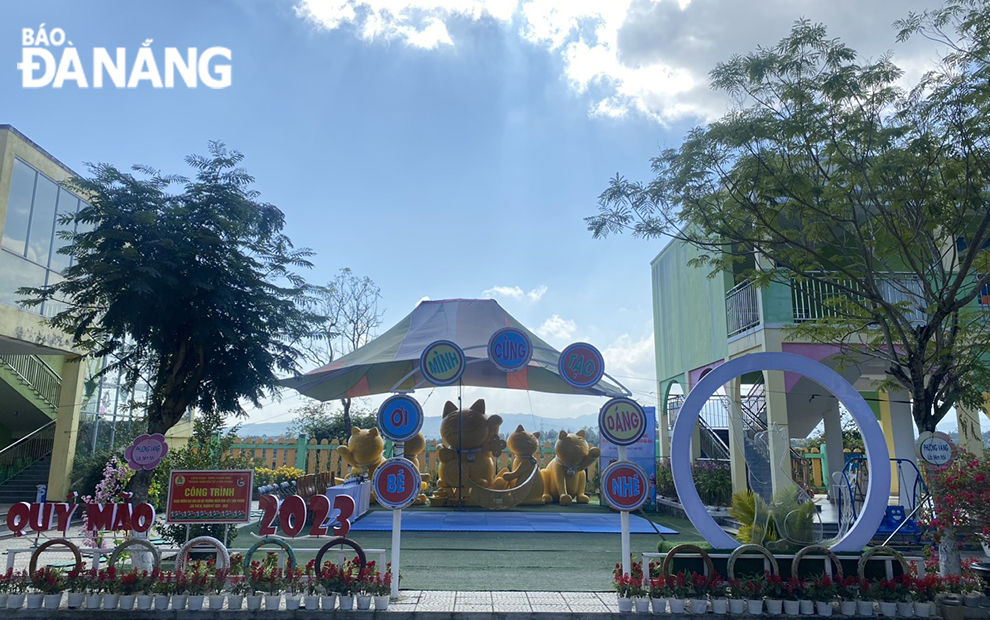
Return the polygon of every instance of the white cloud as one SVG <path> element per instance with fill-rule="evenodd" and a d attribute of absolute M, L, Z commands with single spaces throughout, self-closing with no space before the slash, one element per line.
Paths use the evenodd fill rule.
<path fill-rule="evenodd" d="M 536 329 L 536 333 L 543 338 L 556 338 L 562 340 L 567 340 L 574 334 L 577 328 L 575 322 L 567 319 L 563 319 L 555 313 L 552 317 L 544 321 L 542 325 Z"/>
<path fill-rule="evenodd" d="M 827 24 L 831 33 L 859 51 L 861 58 L 876 57 L 893 48 L 897 53 L 894 60 L 903 59 L 910 78 L 914 78 L 935 60 L 934 45 L 918 38 L 907 45 L 896 45 L 890 23 L 910 12 L 941 5 L 938 0 L 875 0 L 867 3 L 851 0 L 634 0 L 297 0 L 296 14 L 324 31 L 350 27 L 364 42 L 399 41 L 418 48 L 434 49 L 456 45 L 456 36 L 449 32 L 456 21 L 472 24 L 484 20 L 502 26 L 506 32 L 559 57 L 566 82 L 588 102 L 589 115 L 616 119 L 638 114 L 665 123 L 681 119 L 710 120 L 725 113 L 727 101 L 723 94 L 710 91 L 707 74 L 718 62 L 775 42 L 786 35 L 794 20 L 804 17 Z"/>
<path fill-rule="evenodd" d="M 547 286 L 543 285 L 526 292 L 520 287 L 516 286 L 512 287 L 506 286 L 495 286 L 482 292 L 482 296 L 491 298 L 498 297 L 516 299 L 522 299 L 525 297 L 534 302 L 539 301 L 547 291 Z"/>
<path fill-rule="evenodd" d="M 645 406 L 657 405 L 656 392 L 654 338 L 652 332 L 638 339 L 628 334 L 621 335 L 602 351 L 606 372 L 633 392 L 633 398 Z"/>

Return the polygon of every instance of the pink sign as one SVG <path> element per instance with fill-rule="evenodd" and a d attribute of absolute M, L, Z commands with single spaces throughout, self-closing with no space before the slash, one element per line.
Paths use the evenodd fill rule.
<path fill-rule="evenodd" d="M 126 448 L 124 455 L 130 468 L 136 471 L 145 470 L 152 470 L 157 467 L 168 451 L 168 446 L 163 435 L 158 433 L 150 435 L 142 435 L 136 438 L 131 445 Z"/>

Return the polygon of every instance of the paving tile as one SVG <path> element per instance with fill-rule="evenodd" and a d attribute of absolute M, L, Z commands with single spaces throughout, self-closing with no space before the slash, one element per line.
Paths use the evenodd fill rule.
<path fill-rule="evenodd" d="M 496 602 L 494 606 L 494 611 L 499 612 L 527 612 L 532 611 L 530 604 L 510 603 L 500 603 Z"/>
<path fill-rule="evenodd" d="M 558 613 L 563 612 L 565 613 L 569 611 L 566 605 L 540 605 L 535 604 L 531 605 L 533 613 Z"/>
<path fill-rule="evenodd" d="M 469 605 L 471 604 L 464 605 L 458 604 L 455 608 L 455 612 L 492 612 L 493 610 L 492 605 Z"/>

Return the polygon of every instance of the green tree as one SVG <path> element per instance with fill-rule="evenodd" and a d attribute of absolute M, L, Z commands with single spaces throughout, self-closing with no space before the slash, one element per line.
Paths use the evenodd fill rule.
<path fill-rule="evenodd" d="M 210 156 L 188 156 L 185 161 L 195 172 L 191 179 L 136 165 L 130 174 L 107 164 L 90 165 L 91 177 L 74 179 L 72 183 L 90 202 L 75 215 L 63 218 L 64 225 L 76 224 L 76 232 L 63 234 L 68 244 L 59 251 L 74 258 L 60 283 L 23 291 L 34 305 L 49 297 L 65 301 L 67 308 L 50 319 L 53 325 L 72 334 L 75 344 L 97 357 L 108 356 L 106 373 L 121 368 L 129 390 L 141 379 L 149 383 L 145 419 L 148 433 L 164 433 L 174 426 L 191 406 L 199 417 L 211 421 L 242 412 L 241 401 L 256 403 L 276 386 L 277 374 L 295 372 L 299 340 L 311 332 L 318 315 L 307 309 L 308 286 L 295 270 L 309 267 L 310 250 L 296 249 L 283 233 L 284 215 L 276 206 L 259 201 L 250 175 L 239 166 L 244 156 L 217 142 L 209 143 Z M 137 472 L 128 484 L 135 503 L 146 501 L 153 472 Z"/>
<path fill-rule="evenodd" d="M 310 401 L 305 404 L 292 410 L 294 417 L 288 428 L 288 435 L 293 436 L 304 434 L 310 439 L 321 441 L 326 438 L 329 442 L 336 439 L 342 443 L 346 443 L 351 434 L 352 425 L 365 429 L 377 427 L 377 417 L 376 412 L 354 409 L 349 417 L 345 418 L 342 411 L 334 411 L 330 403 L 315 401 Z"/>
<path fill-rule="evenodd" d="M 913 15 L 898 25 L 902 40 L 915 32 L 951 41 L 953 52 L 909 92 L 899 87 L 903 74 L 888 56 L 861 62 L 853 50 L 827 35 L 825 27 L 800 20 L 779 44 L 722 62 L 711 72 L 712 88 L 728 93 L 739 105 L 715 123 L 693 129 L 678 148 L 664 150 L 652 161 L 655 179 L 641 184 L 617 175 L 599 198 L 599 213 L 586 221 L 595 238 L 625 231 L 647 239 L 668 235 L 702 249 L 699 265 L 763 287 L 775 281 L 807 291 L 833 290 L 839 294 L 816 296 L 825 317 L 792 326 L 796 335 L 816 342 L 840 344 L 846 359 L 879 359 L 890 378 L 877 388 L 901 386 L 911 394 L 914 420 L 920 430 L 933 430 L 955 403 L 976 407 L 990 387 L 988 315 L 976 301 L 982 289 L 990 284 L 990 92 L 988 78 L 990 1 L 962 0 L 930 13 Z"/>

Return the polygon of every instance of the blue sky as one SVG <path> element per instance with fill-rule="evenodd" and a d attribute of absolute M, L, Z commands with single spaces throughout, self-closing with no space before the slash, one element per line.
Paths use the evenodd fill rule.
<path fill-rule="evenodd" d="M 326 0 L 121 2 L 4 2 L 0 16 L 0 116 L 78 172 L 86 162 L 139 163 L 183 173 L 182 156 L 205 151 L 207 140 L 218 139 L 243 152 L 263 198 L 284 210 L 291 239 L 318 252 L 310 280 L 328 281 L 341 266 L 372 278 L 382 289 L 386 328 L 413 309 L 419 299 L 494 296 L 511 313 L 559 347 L 582 338 L 605 350 L 609 370 L 634 390 L 643 404 L 652 404 L 653 353 L 649 262 L 662 244 L 626 238 L 593 241 L 581 220 L 595 211 L 596 197 L 616 172 L 644 180 L 649 174 L 649 159 L 663 146 L 674 146 L 690 126 L 724 113 L 727 102 L 708 90 L 705 73 L 720 59 L 784 37 L 792 21 L 803 14 L 821 20 L 872 56 L 894 46 L 889 24 L 909 8 L 922 8 L 929 3 L 786 0 L 614 0 Z M 131 55 L 149 38 L 152 49 L 221 46 L 232 50 L 230 88 L 156 89 L 146 82 L 135 89 L 21 88 L 21 28 L 63 28 L 88 67 L 94 47 L 125 47 Z M 566 416 L 597 411 L 598 400 L 495 392 L 467 394 L 488 397 L 490 410 Z M 907 47 L 900 59 L 911 75 L 921 71 L 933 55 L 924 47 Z M 254 420 L 283 419 L 298 397 L 251 413 Z"/>

